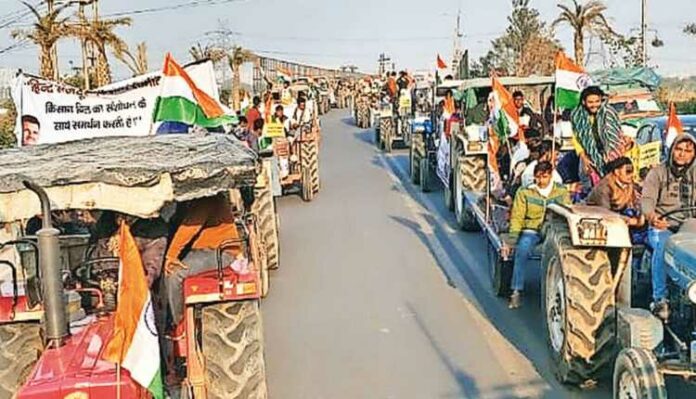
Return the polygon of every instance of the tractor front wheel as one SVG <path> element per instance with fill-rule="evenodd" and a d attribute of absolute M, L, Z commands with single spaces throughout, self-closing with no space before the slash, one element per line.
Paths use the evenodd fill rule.
<path fill-rule="evenodd" d="M 616 360 L 613 378 L 613 399 L 667 399 L 667 393 L 663 376 L 658 369 L 657 361 L 653 353 L 641 348 L 628 348 L 621 351 Z"/>
<path fill-rule="evenodd" d="M 205 382 L 208 399 L 264 399 L 268 397 L 266 381 L 262 320 L 257 300 L 218 303 L 206 306 L 202 311 L 202 349 L 205 360 Z"/>

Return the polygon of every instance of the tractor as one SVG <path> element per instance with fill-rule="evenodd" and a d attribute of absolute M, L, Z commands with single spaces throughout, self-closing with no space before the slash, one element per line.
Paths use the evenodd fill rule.
<path fill-rule="evenodd" d="M 104 138 L 10 150 L 0 153 L 0 215 L 5 226 L 15 226 L 16 237 L 1 244 L 4 249 L 17 249 L 19 262 L 3 261 L 0 266 L 8 272 L 2 276 L 0 303 L 0 398 L 79 398 L 98 397 L 147 398 L 151 395 L 126 369 L 103 359 L 103 351 L 113 335 L 115 312 L 125 291 L 119 290 L 123 265 L 118 258 L 101 256 L 94 249 L 94 229 L 80 228 L 70 233 L 65 232 L 66 218 L 54 219 L 59 214 L 100 214 L 115 213 L 127 220 L 148 223 L 158 217 L 174 222 L 186 208 L 178 205 L 218 197 L 228 202 L 239 238 L 224 240 L 210 258 L 210 270 L 186 278 L 183 283 L 184 317 L 176 330 L 186 332 L 177 340 L 165 339 L 173 345 L 168 357 L 172 359 L 171 374 L 176 377 L 170 389 L 180 390 L 182 398 L 267 398 L 262 324 L 259 303 L 262 293 L 266 259 L 262 232 L 258 223 L 261 216 L 253 211 L 260 167 L 255 155 L 228 136 L 165 135 L 145 137 Z M 248 267 L 242 270 L 223 263 L 223 253 L 244 259 Z M 145 320 L 150 333 L 162 337 L 159 318 Z M 41 225 L 35 233 L 28 234 L 31 220 L 39 220 Z"/>
<path fill-rule="evenodd" d="M 437 158 L 437 139 L 433 127 L 432 90 L 431 86 L 424 84 L 415 88 L 414 95 L 416 102 L 414 105 L 415 111 L 414 116 L 409 122 L 410 133 L 409 154 L 409 168 L 411 181 L 415 184 L 420 186 L 422 191 L 426 192 L 430 191 L 432 187 L 431 176 L 432 172 L 436 166 Z"/>

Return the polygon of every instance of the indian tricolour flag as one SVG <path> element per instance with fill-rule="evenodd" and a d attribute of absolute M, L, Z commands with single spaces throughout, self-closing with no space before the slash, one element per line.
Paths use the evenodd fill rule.
<path fill-rule="evenodd" d="M 492 108 L 491 110 L 500 134 L 509 137 L 515 137 L 521 132 L 520 127 L 520 118 L 519 113 L 516 108 L 511 94 L 494 75 L 492 78 Z M 523 140 L 525 138 L 519 137 Z"/>
<path fill-rule="evenodd" d="M 277 67 L 276 70 L 277 75 L 277 79 L 289 82 L 292 80 L 293 75 L 291 71 L 287 69 L 281 67 Z"/>
<path fill-rule="evenodd" d="M 161 92 L 156 104 L 154 112 L 154 122 L 175 122 L 191 126 L 195 125 L 207 128 L 219 127 L 226 123 L 230 123 L 235 119 L 230 115 L 226 115 L 222 106 L 219 102 L 197 86 L 185 70 L 175 62 L 171 55 L 167 54 L 162 74 Z"/>
<path fill-rule="evenodd" d="M 675 103 L 670 103 L 669 112 L 667 123 L 666 135 L 665 146 L 668 150 L 670 148 L 676 137 L 684 133 L 683 125 L 677 115 Z"/>
<path fill-rule="evenodd" d="M 118 306 L 114 316 L 113 335 L 106 345 L 103 357 L 107 360 L 119 364 L 130 372 L 132 379 L 142 386 L 148 389 L 155 399 L 164 399 L 164 393 L 160 363 L 160 349 L 153 308 L 152 300 L 143 267 L 143 263 L 135 241 L 128 226 L 124 222 L 119 230 L 120 282 L 118 292 Z"/>
<path fill-rule="evenodd" d="M 584 89 L 592 84 L 591 78 L 586 74 L 584 70 L 567 57 L 563 51 L 559 51 L 555 61 L 556 71 L 555 75 L 556 81 L 556 95 L 555 99 L 557 108 L 562 109 L 572 109 L 578 106 L 580 99 L 580 94 Z"/>

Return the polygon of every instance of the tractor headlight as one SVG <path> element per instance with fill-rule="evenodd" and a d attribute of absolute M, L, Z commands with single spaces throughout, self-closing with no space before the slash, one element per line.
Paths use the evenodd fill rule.
<path fill-rule="evenodd" d="M 696 280 L 695 280 L 691 282 L 687 288 L 687 295 L 689 299 L 690 299 L 692 303 L 696 304 Z"/>

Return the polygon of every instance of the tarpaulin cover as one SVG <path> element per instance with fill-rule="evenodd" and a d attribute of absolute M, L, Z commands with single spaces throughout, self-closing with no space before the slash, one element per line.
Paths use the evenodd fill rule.
<path fill-rule="evenodd" d="M 639 86 L 646 87 L 652 90 L 656 89 L 660 84 L 662 79 L 653 69 L 644 67 L 636 68 L 617 68 L 590 73 L 594 83 L 603 86 Z"/>
<path fill-rule="evenodd" d="M 4 222 L 25 219 L 41 212 L 37 196 L 26 189 L 22 182 L 28 178 L 46 189 L 54 209 L 108 209 L 143 217 L 155 216 L 166 203 L 184 201 L 209 196 L 232 189 L 256 184 L 258 157 L 233 136 L 213 134 L 205 135 L 182 134 L 140 137 L 110 137 L 9 149 L 0 152 L 0 220 Z"/>

